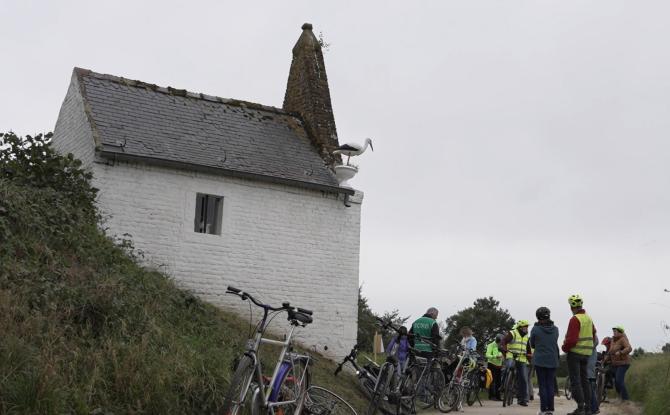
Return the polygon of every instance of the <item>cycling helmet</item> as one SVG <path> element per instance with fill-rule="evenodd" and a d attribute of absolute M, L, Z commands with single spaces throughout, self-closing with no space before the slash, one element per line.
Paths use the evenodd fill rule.
<path fill-rule="evenodd" d="M 583 303 L 583 300 L 581 296 L 577 294 L 574 294 L 569 297 L 568 301 L 571 307 L 575 308 L 580 307 L 582 307 Z"/>
<path fill-rule="evenodd" d="M 610 344 L 611 343 L 611 339 L 610 337 L 606 337 L 602 340 L 601 344 L 606 346 Z"/>
<path fill-rule="evenodd" d="M 549 308 L 545 307 L 541 307 L 536 310 L 536 316 L 538 320 L 549 320 L 550 318 L 550 312 Z"/>
<path fill-rule="evenodd" d="M 529 322 L 526 320 L 519 320 L 516 324 L 516 328 L 527 327 L 529 326 Z"/>
<path fill-rule="evenodd" d="M 618 325 L 613 327 L 613 330 L 616 330 L 620 332 L 621 333 L 625 333 L 625 330 L 623 326 L 622 325 Z"/>
<path fill-rule="evenodd" d="M 475 369 L 477 364 L 476 359 L 472 358 L 473 357 L 469 357 L 463 361 L 463 366 L 466 371 L 471 371 Z"/>

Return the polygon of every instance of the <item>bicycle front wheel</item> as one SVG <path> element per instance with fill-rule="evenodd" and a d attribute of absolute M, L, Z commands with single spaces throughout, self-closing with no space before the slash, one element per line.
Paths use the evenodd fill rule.
<path fill-rule="evenodd" d="M 605 373 L 601 372 L 598 376 L 596 384 L 597 388 L 597 395 L 599 402 L 605 402 L 606 398 L 606 390 L 605 385 L 606 381 L 606 377 Z"/>
<path fill-rule="evenodd" d="M 438 396 L 437 406 L 440 411 L 444 413 L 449 413 L 453 411 L 457 411 L 458 407 L 461 397 L 461 386 L 454 383 L 455 382 L 451 382 L 446 385 L 439 397 Z"/>
<path fill-rule="evenodd" d="M 503 403 L 503 407 L 510 406 L 512 405 L 515 393 L 516 393 L 516 378 L 515 374 L 511 368 L 507 374 L 504 385 Z"/>
<path fill-rule="evenodd" d="M 468 406 L 472 406 L 477 400 L 479 396 L 480 390 L 481 389 L 478 374 L 476 374 L 471 377 L 471 381 L 466 396 L 466 402 Z"/>
<path fill-rule="evenodd" d="M 385 398 L 386 398 L 393 375 L 393 366 L 387 363 L 383 365 L 380 371 L 376 386 L 371 398 L 366 415 L 374 415 L 383 403 Z"/>
<path fill-rule="evenodd" d="M 247 397 L 247 395 L 254 373 L 255 366 L 254 361 L 251 357 L 245 355 L 238 364 L 232 378 L 224 399 L 222 414 L 225 415 L 237 415 L 239 411 L 243 406 Z"/>
<path fill-rule="evenodd" d="M 334 393 L 324 388 L 316 386 L 311 386 L 306 392 L 306 396 L 304 404 L 304 413 L 312 415 L 358 415 L 351 405 L 343 399 Z"/>
<path fill-rule="evenodd" d="M 570 378 L 568 376 L 565 381 L 564 387 L 564 391 L 566 399 L 571 400 L 572 398 L 572 394 Z"/>

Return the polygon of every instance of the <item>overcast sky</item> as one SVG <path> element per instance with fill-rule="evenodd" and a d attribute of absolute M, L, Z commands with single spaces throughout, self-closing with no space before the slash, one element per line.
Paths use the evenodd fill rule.
<path fill-rule="evenodd" d="M 416 318 L 430 306 L 439 307 L 443 318 L 483 296 L 493 295 L 518 319 L 533 319 L 536 307 L 548 305 L 563 333 L 570 315 L 566 297 L 581 292 L 601 334 L 617 323 L 626 325 L 632 345 L 653 349 L 670 340 L 661 323 L 670 321 L 670 266 L 670 29 L 668 1 L 435 1 L 431 2 L 353 1 L 234 1 L 58 1 L 1 0 L 0 5 L 0 131 L 13 130 L 21 134 L 52 130 L 74 66 L 159 84 L 281 107 L 293 48 L 303 22 L 311 22 L 331 46 L 325 55 L 340 143 L 373 138 L 376 151 L 359 157 L 360 173 L 351 183 L 365 192 L 362 219 L 360 278 L 374 311 L 397 309 Z"/>

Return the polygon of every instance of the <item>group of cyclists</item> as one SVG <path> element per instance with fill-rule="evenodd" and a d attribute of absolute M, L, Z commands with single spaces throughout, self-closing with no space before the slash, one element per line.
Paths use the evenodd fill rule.
<path fill-rule="evenodd" d="M 630 355 L 632 348 L 622 325 L 613 327 L 612 336 L 603 338 L 602 343 L 606 349 L 601 354 L 596 351 L 599 341 L 595 325 L 583 307 L 583 298 L 579 295 L 571 295 L 568 300 L 572 315 L 563 342 L 559 349 L 559 330 L 551 319 L 551 311 L 546 307 L 539 307 L 536 312 L 537 320 L 531 328 L 528 320 L 520 320 L 507 332 L 499 333 L 492 342 L 486 345 L 484 355 L 489 399 L 511 404 L 513 397 L 502 396 L 508 375 L 514 374 L 517 405 L 528 406 L 529 400 L 533 399 L 532 374 L 536 374 L 540 400 L 540 415 L 554 415 L 554 398 L 558 393 L 556 374 L 559 364 L 559 350 L 566 353 L 571 394 L 578 407 L 567 415 L 594 415 L 600 413 L 599 406 L 604 393 L 597 390 L 596 369 L 607 374 L 605 381 L 613 383 L 620 399 L 626 402 L 629 398 L 625 383 L 625 375 L 630 365 Z M 404 370 L 412 356 L 430 357 L 436 353 L 443 341 L 440 334 L 437 308 L 430 307 L 425 314 L 413 322 L 410 329 L 401 328 L 387 347 L 387 353 L 395 354 L 399 371 Z M 476 355 L 477 341 L 471 328 L 465 327 L 460 329 L 461 338 L 459 351 Z M 603 372 L 605 366 L 610 368 Z"/>

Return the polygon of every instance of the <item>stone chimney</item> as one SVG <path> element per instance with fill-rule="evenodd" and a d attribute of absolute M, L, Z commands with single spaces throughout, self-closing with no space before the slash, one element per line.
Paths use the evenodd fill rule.
<path fill-rule="evenodd" d="M 320 43 L 313 33 L 311 24 L 305 23 L 302 27 L 303 32 L 292 50 L 293 56 L 283 105 L 283 109 L 289 112 L 298 113 L 302 118 L 313 142 L 326 164 L 332 166 L 336 161 L 341 162 L 340 155 L 332 155 L 332 151 L 339 145 L 322 51 Z"/>

